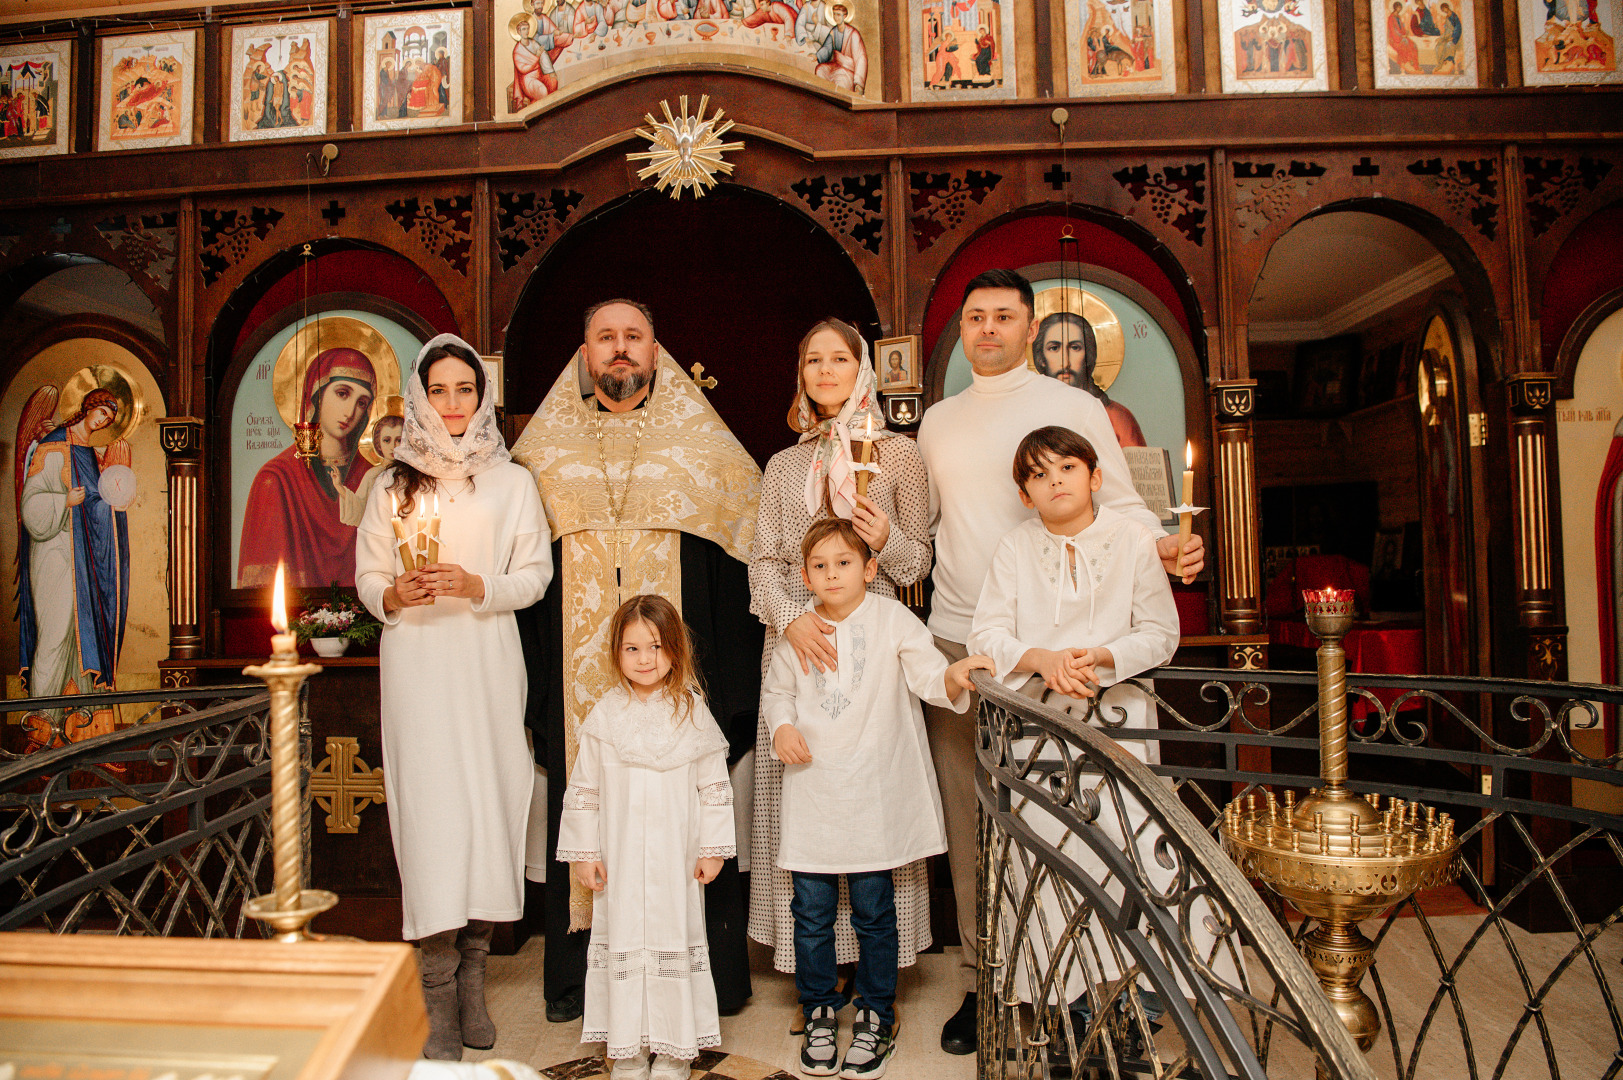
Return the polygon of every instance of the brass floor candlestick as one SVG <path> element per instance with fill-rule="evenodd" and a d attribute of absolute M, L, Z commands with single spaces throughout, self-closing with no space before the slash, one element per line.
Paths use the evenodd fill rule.
<path fill-rule="evenodd" d="M 1247 876 L 1258 879 L 1318 924 L 1303 941 L 1303 952 L 1342 1021 L 1364 1051 L 1370 1049 L 1380 1028 L 1379 1012 L 1359 984 L 1373 960 L 1373 945 L 1357 925 L 1423 889 L 1448 884 L 1458 875 L 1457 844 L 1452 816 L 1394 797 L 1382 807 L 1379 794 L 1360 796 L 1348 789 L 1346 655 L 1341 643 L 1353 620 L 1352 591 L 1325 590 L 1305 593 L 1307 625 L 1322 640 L 1317 656 L 1320 705 L 1320 773 L 1323 784 L 1297 803 L 1294 791 L 1284 791 L 1282 806 L 1273 791 L 1247 795 L 1226 806 L 1221 832 L 1225 848 Z"/>
<path fill-rule="evenodd" d="M 331 891 L 303 889 L 302 796 L 299 756 L 298 699 L 304 680 L 322 671 L 320 665 L 299 663 L 292 635 L 284 634 L 275 639 L 275 652 L 267 664 L 246 667 L 243 674 L 265 680 L 270 692 L 270 734 L 272 769 L 272 835 L 274 866 L 274 892 L 245 901 L 245 912 L 251 917 L 268 923 L 277 931 L 272 940 L 287 942 L 318 940 L 306 927 L 313 918 L 336 905 L 339 898 Z"/>

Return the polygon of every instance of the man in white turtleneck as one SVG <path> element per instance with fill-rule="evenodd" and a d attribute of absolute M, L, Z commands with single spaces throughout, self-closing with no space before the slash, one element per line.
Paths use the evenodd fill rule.
<path fill-rule="evenodd" d="M 960 317 L 961 340 L 973 370 L 972 387 L 927 409 L 917 439 L 928 471 L 935 536 L 934 594 L 928 625 L 949 664 L 963 658 L 974 612 L 994 551 L 1005 534 L 1034 513 L 1021 503 L 1012 473 L 1015 450 L 1026 433 L 1054 424 L 1075 430 L 1097 448 L 1102 485 L 1094 501 L 1141 522 L 1160 535 L 1165 531 L 1134 488 L 1104 405 L 1085 390 L 1036 373 L 1025 365 L 1026 353 L 1037 332 L 1032 287 L 1019 273 L 995 268 L 968 282 Z M 925 716 L 942 802 L 965 967 L 973 974 L 977 962 L 975 740 L 975 702 L 962 714 L 925 704 Z M 967 1054 L 976 1051 L 975 992 L 970 990 L 958 1012 L 943 1027 L 941 1046 L 948 1053 Z M 1187 583 L 1204 565 L 1203 541 L 1197 533 L 1185 548 L 1180 572 Z M 1162 535 L 1156 548 L 1168 573 L 1179 573 L 1177 536 Z"/>

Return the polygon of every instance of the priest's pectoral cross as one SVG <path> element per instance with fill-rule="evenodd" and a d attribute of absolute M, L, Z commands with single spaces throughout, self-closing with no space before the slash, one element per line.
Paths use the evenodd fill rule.
<path fill-rule="evenodd" d="M 622 545 L 628 543 L 623 537 L 623 531 L 618 527 L 613 530 L 614 565 L 617 597 L 617 602 L 623 602 L 624 596 Z"/>

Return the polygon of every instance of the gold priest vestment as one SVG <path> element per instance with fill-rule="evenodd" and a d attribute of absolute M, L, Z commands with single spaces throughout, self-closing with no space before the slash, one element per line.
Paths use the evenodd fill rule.
<path fill-rule="evenodd" d="M 528 468 L 537 481 L 554 541 L 562 542 L 557 585 L 562 589 L 562 667 L 566 764 L 572 771 L 578 746 L 577 731 L 592 707 L 618 680 L 606 639 L 612 615 L 623 600 L 642 593 L 659 594 L 682 609 L 681 532 L 713 542 L 738 562 L 747 563 L 753 539 L 762 472 L 686 374 L 660 346 L 653 385 L 643 406 L 623 412 L 599 410 L 584 368 L 584 349 L 578 351 L 554 384 L 513 449 L 513 459 Z M 592 893 L 571 881 L 569 930 L 591 926 Z M 549 776 L 549 786 L 565 787 L 567 776 Z"/>

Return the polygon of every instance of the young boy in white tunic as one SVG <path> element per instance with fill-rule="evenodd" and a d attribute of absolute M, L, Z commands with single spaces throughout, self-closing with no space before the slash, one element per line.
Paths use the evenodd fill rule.
<path fill-rule="evenodd" d="M 710 972 L 702 890 L 736 852 L 732 798 L 726 762 L 728 744 L 700 694 L 687 630 L 672 603 L 659 596 L 639 595 L 623 603 L 611 620 L 609 639 L 621 681 L 596 704 L 579 729 L 579 750 L 565 797 L 556 856 L 594 896 L 586 976 L 582 1042 L 606 1042 L 614 1080 L 685 1080 L 700 1049 L 720 1045 L 716 995 Z"/>
<path fill-rule="evenodd" d="M 897 938 L 892 869 L 946 850 L 941 807 L 918 698 L 961 711 L 968 706 L 971 669 L 993 670 L 989 658 L 973 655 L 948 667 L 923 623 L 898 601 L 865 591 L 879 569 L 870 549 L 850 521 L 833 516 L 813 523 L 802 542 L 803 577 L 814 598 L 808 609 L 835 626 L 836 669 L 803 671 L 788 640 L 781 641 L 771 657 L 762 697 L 762 715 L 772 734 L 773 753 L 784 763 L 778 865 L 792 874 L 796 988 L 806 1021 L 799 1071 L 808 1076 L 881 1077 L 894 1047 Z M 851 921 L 860 949 L 856 972 L 854 1037 L 842 1064 L 837 1057 L 835 1012 L 845 1001 L 836 988 L 834 924 L 841 875 L 845 876 L 851 904 Z"/>
<path fill-rule="evenodd" d="M 1012 472 L 1023 504 L 1039 514 L 1012 529 L 998 544 L 976 608 L 967 647 L 992 657 L 997 677 L 1011 687 L 1041 698 L 1045 689 L 1063 696 L 1049 703 L 1063 710 L 1076 698 L 1077 708 L 1105 688 L 1169 662 L 1179 642 L 1179 621 L 1171 589 L 1156 547 L 1158 535 L 1147 526 L 1093 500 L 1103 481 L 1096 451 L 1086 439 L 1067 427 L 1047 426 L 1028 433 L 1017 448 Z M 1130 795 L 1124 798 L 1128 821 L 1119 822 L 1111 799 L 1101 791 L 1101 809 L 1095 825 L 1124 850 L 1131 830 L 1143 864 L 1152 879 L 1160 871 L 1151 851 L 1159 832 L 1144 826 L 1144 810 Z M 1090 985 L 1119 976 L 1110 943 L 1101 936 L 1091 945 L 1078 945 L 1079 964 L 1064 988 L 1073 1012 L 1084 1022 L 1091 1013 L 1084 997 Z M 1033 813 L 1026 822 L 1057 844 L 1097 880 L 1106 878 L 1106 864 L 1047 815 Z M 1121 727 L 1155 727 L 1154 704 L 1140 689 L 1130 685 L 1111 690 L 1105 707 L 1125 710 Z M 1120 745 L 1146 764 L 1158 761 L 1156 744 L 1140 739 L 1121 739 Z M 1165 1010 L 1152 992 L 1140 990 L 1140 1003 L 1152 1023 Z"/>

